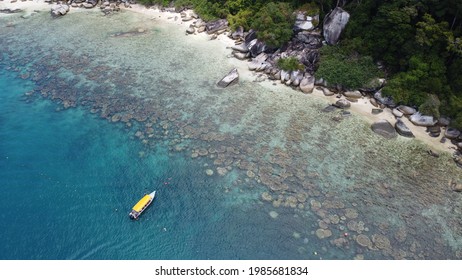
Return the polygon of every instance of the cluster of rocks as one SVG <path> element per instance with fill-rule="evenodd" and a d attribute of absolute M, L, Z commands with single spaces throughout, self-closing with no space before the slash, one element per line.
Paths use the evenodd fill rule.
<path fill-rule="evenodd" d="M 120 11 L 120 4 L 123 3 L 125 7 L 130 7 L 130 3 L 128 0 L 122 1 L 118 0 L 114 1 L 104 0 L 106 1 L 94 0 L 70 0 L 68 1 L 57 1 L 51 8 L 51 14 L 54 16 L 62 16 L 68 13 L 71 7 L 74 8 L 81 8 L 90 9 L 94 8 L 99 5 L 100 8 L 105 15 L 115 12 Z M 45 2 L 52 4 L 54 0 L 45 0 Z"/>
<path fill-rule="evenodd" d="M 382 97 L 380 90 L 373 95 L 375 96 L 370 99 L 370 104 L 381 109 L 372 109 L 375 110 L 382 110 L 387 107 L 391 109 L 396 119 L 394 126 L 386 120 L 381 120 L 373 124 L 372 125 L 372 130 L 387 138 L 392 138 L 396 136 L 396 132 L 405 137 L 414 137 L 413 133 L 403 121 L 403 118 L 407 118 L 412 124 L 417 126 L 426 127 L 426 130 L 430 137 L 440 137 L 443 132 L 443 135 L 440 141 L 441 142 L 451 141 L 456 146 L 456 150 L 453 156 L 456 163 L 462 167 L 462 134 L 458 129 L 450 127 L 450 119 L 443 117 L 437 119 L 432 116 L 427 115 L 423 115 L 414 108 L 409 106 L 401 105 L 397 106 L 390 97 Z M 430 155 L 435 156 L 439 156 L 433 152 L 429 152 Z"/>
<path fill-rule="evenodd" d="M 206 22 L 199 18 L 195 12 L 191 11 L 184 11 L 180 13 L 181 19 L 183 22 L 187 22 L 192 21 L 187 30 L 186 31 L 186 35 L 206 32 L 209 35 L 211 35 L 211 39 L 216 39 L 218 35 L 224 33 L 228 28 L 228 21 L 225 19 L 221 19 L 214 21 Z"/>

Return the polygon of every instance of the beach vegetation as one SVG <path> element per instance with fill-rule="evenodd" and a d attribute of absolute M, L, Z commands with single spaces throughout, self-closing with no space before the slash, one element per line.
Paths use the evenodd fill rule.
<path fill-rule="evenodd" d="M 288 57 L 286 58 L 280 58 L 277 62 L 277 66 L 282 70 L 289 71 L 304 70 L 304 65 L 300 63 L 298 59 L 295 57 Z"/>
<path fill-rule="evenodd" d="M 347 52 L 339 46 L 326 46 L 321 49 L 321 57 L 318 69 L 315 74 L 317 78 L 322 78 L 330 85 L 340 85 L 348 89 L 357 89 L 363 87 L 368 87 L 375 79 L 384 75 L 373 61 L 372 57 L 368 56 L 362 56 L 355 53 L 351 53 Z"/>
<path fill-rule="evenodd" d="M 292 7 L 288 3 L 282 2 L 276 3 L 270 2 L 265 5 L 256 13 L 252 23 L 252 28 L 257 30 L 257 38 L 261 40 L 271 47 L 281 47 L 282 45 L 290 40 L 293 34 L 293 27 L 295 19 Z"/>

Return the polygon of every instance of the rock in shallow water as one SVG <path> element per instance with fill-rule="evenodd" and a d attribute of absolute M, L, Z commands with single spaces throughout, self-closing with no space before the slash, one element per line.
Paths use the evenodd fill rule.
<path fill-rule="evenodd" d="M 238 70 L 235 68 L 234 68 L 224 77 L 217 83 L 217 86 L 223 88 L 233 85 L 238 82 L 239 78 Z"/>
<path fill-rule="evenodd" d="M 397 134 L 394 127 L 386 120 L 380 120 L 372 124 L 371 129 L 376 133 L 388 139 L 389 139 L 393 138 L 397 136 Z"/>

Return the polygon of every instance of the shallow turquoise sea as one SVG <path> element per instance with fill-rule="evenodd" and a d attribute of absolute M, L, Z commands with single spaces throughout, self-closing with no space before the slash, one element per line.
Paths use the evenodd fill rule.
<path fill-rule="evenodd" d="M 417 141 L 400 138 L 388 141 L 371 132 L 368 124 L 358 116 L 337 119 L 338 113 L 321 113 L 327 103 L 286 88 L 272 88 L 244 79 L 236 86 L 223 90 L 215 88 L 215 82 L 234 66 L 218 43 L 194 37 L 186 39 L 181 24 L 166 24 L 155 19 L 125 11 L 105 18 L 98 12 L 78 12 L 53 20 L 48 13 L 36 13 L 24 19 L 18 14 L 0 18 L 0 233 L 0 259 L 366 259 L 460 259 L 462 255 L 462 199 L 449 189 L 449 180 L 462 180 L 461 173 L 448 154 L 436 159 L 427 156 L 426 147 Z M 156 200 L 138 221 L 131 221 L 126 214 L 145 193 L 158 190 Z"/>

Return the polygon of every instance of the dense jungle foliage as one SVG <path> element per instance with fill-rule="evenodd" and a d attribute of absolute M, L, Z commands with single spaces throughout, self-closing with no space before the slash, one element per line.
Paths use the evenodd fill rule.
<path fill-rule="evenodd" d="M 146 4 L 174 5 L 193 8 L 205 20 L 220 18 L 227 18 L 232 28 L 242 26 L 247 30 L 252 28 L 258 31 L 259 37 L 273 47 L 282 47 L 293 35 L 292 27 L 294 20 L 293 11 L 301 9 L 313 13 L 320 13 L 321 21 L 327 13 L 338 6 L 350 13 L 350 20 L 337 46 L 325 48 L 321 51 L 321 72 L 335 71 L 336 82 L 340 81 L 349 87 L 354 87 L 368 83 L 364 79 L 370 79 L 371 62 L 383 64 L 388 84 L 383 88 L 383 93 L 392 96 L 396 102 L 417 107 L 422 112 L 436 116 L 445 115 L 451 117 L 453 126 L 462 128 L 462 0 L 299 0 L 277 1 L 255 0 L 178 0 L 173 2 L 166 0 L 138 0 Z"/>

